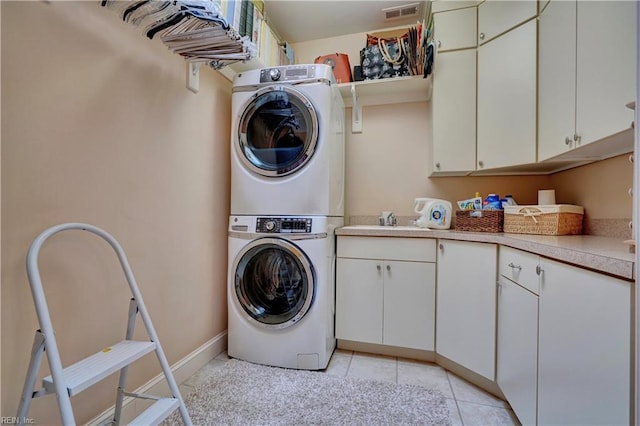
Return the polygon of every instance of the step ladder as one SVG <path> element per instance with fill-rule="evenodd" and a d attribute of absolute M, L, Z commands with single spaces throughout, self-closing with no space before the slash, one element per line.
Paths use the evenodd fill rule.
<path fill-rule="evenodd" d="M 178 409 L 185 425 L 192 426 L 189 415 L 141 296 L 138 287 L 123 250 L 117 241 L 105 231 L 91 225 L 80 223 L 67 223 L 51 227 L 40 234 L 32 243 L 27 254 L 27 271 L 40 327 L 35 333 L 31 356 L 17 415 L 18 422 L 24 421 L 27 417 L 32 399 L 55 392 L 63 424 L 68 425 L 76 425 L 70 398 L 119 370 L 120 374 L 113 417 L 104 424 L 120 424 L 124 397 L 130 397 L 154 400 L 153 404 L 129 423 L 139 425 L 156 425 Z M 110 244 L 116 253 L 129 285 L 132 295 L 129 305 L 128 319 L 125 340 L 112 345 L 72 365 L 63 368 L 60 357 L 51 320 L 42 285 L 37 263 L 39 251 L 44 242 L 53 235 L 66 230 L 84 230 L 100 236 Z M 151 395 L 133 393 L 125 391 L 128 368 L 130 364 L 151 352 L 155 352 L 170 389 L 172 397 L 158 397 Z M 42 389 L 34 390 L 43 355 L 46 353 L 51 374 L 43 379 Z M 139 313 L 150 339 L 147 341 L 133 341 L 136 317 Z"/>

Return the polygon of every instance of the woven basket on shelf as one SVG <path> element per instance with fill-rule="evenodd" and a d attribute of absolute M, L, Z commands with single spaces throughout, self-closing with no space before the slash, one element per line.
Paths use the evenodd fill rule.
<path fill-rule="evenodd" d="M 565 205 L 533 205 L 531 206 L 509 206 L 505 208 L 504 227 L 504 233 L 511 233 L 549 235 L 578 235 L 582 233 L 582 227 L 584 210 L 581 206 Z"/>
<path fill-rule="evenodd" d="M 503 211 L 499 210 L 457 210 L 454 229 L 458 231 L 485 232 L 503 232 Z"/>

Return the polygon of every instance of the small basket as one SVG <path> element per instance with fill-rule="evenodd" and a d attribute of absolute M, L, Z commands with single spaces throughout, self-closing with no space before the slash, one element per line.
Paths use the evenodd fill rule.
<path fill-rule="evenodd" d="M 582 232 L 582 227 L 584 211 L 583 207 L 571 205 L 531 205 L 529 206 L 509 206 L 505 207 L 504 227 L 504 233 L 536 234 L 543 235 L 580 235 Z"/>
<path fill-rule="evenodd" d="M 457 210 L 456 213 L 455 230 L 460 231 L 483 232 L 495 232 L 493 233 L 503 232 L 503 219 L 504 215 L 502 210 Z"/>

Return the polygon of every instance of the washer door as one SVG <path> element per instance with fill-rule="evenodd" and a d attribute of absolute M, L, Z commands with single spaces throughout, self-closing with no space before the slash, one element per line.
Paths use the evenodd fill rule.
<path fill-rule="evenodd" d="M 260 175 L 268 177 L 284 176 L 295 172 L 303 167 L 312 157 L 318 143 L 318 120 L 315 108 L 306 96 L 291 86 L 270 86 L 256 92 L 242 109 L 242 115 L 239 120 L 238 141 L 235 146 L 239 156 L 247 168 Z"/>
<path fill-rule="evenodd" d="M 235 300 L 244 311 L 259 325 L 269 328 L 286 328 L 300 320 L 310 308 L 314 297 L 315 275 L 312 265 L 305 254 L 297 246 L 286 240 L 275 238 L 260 238 L 249 243 L 239 254 L 234 265 L 235 275 Z"/>

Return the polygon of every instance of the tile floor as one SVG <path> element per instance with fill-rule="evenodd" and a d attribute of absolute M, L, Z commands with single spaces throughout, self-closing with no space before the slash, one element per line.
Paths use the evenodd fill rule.
<path fill-rule="evenodd" d="M 473 385 L 433 363 L 417 361 L 401 358 L 347 351 L 337 349 L 324 373 L 333 375 L 362 378 L 398 383 L 432 387 L 441 391 L 446 398 L 451 414 L 452 426 L 521 425 L 507 403 Z M 229 359 L 225 352 L 215 358 L 180 386 L 181 392 L 185 396 L 197 385 L 207 380 L 215 369 L 221 367 Z"/>

